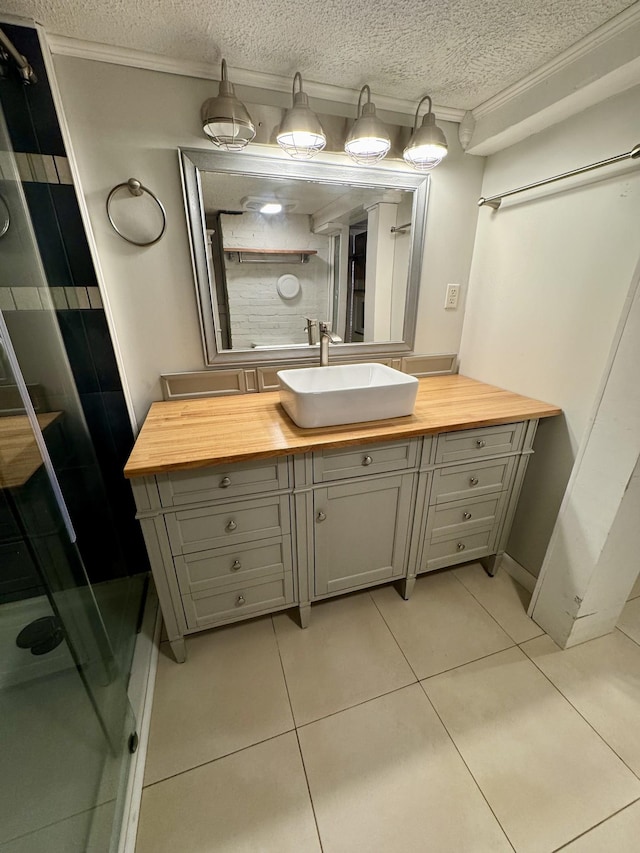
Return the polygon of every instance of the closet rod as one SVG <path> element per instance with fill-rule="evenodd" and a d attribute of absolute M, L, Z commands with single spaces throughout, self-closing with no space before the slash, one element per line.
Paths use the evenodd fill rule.
<path fill-rule="evenodd" d="M 613 164 L 628 159 L 640 159 L 640 143 L 635 145 L 631 151 L 600 161 L 545 179 L 505 192 L 489 197 L 481 197 L 478 201 L 478 206 L 486 205 L 492 207 L 495 211 L 499 208 L 503 199 L 510 196 L 535 188 L 550 184 L 563 179 L 592 171 L 601 167 Z"/>

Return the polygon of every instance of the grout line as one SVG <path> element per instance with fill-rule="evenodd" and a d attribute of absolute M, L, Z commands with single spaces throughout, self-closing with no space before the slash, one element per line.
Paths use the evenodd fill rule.
<path fill-rule="evenodd" d="M 238 748 L 224 754 L 169 775 L 163 778 L 147 784 L 143 785 L 143 792 L 155 786 L 163 783 L 185 774 L 249 749 L 255 746 L 263 744 L 295 731 L 295 726 L 284 731 Z"/>
<path fill-rule="evenodd" d="M 312 795 L 306 766 L 300 742 L 298 730 L 296 728 L 295 733 L 302 765 L 306 783 L 308 794 L 316 829 L 320 851 L 323 851 L 322 839 L 315 807 Z"/>
<path fill-rule="evenodd" d="M 288 684 L 277 633 L 273 617 L 271 617 L 272 628 L 280 662 L 285 687 L 290 706 L 291 714 L 297 743 L 306 783 L 310 803 L 315 824 L 321 853 L 323 849 L 322 841 L 317 817 L 312 795 L 307 771 L 301 746 L 297 727 L 295 721 Z"/>
<path fill-rule="evenodd" d="M 407 684 L 397 687 L 358 702 L 341 709 L 334 711 L 312 720 L 296 725 L 297 730 L 310 726 L 340 714 L 362 706 L 369 703 L 393 694 L 400 691 L 417 685 L 420 682 L 416 680 Z"/>
<path fill-rule="evenodd" d="M 280 663 L 284 684 L 290 708 L 292 722 L 295 730 L 296 726 L 296 722 L 294 713 L 288 684 L 280 647 L 273 617 L 272 615 L 270 619 L 279 661 Z"/>
<path fill-rule="evenodd" d="M 580 835 L 576 836 L 564 844 L 560 847 L 554 849 L 553 853 L 559 853 L 559 851 L 564 850 L 572 843 L 588 834 L 598 827 L 602 825 L 632 806 L 640 803 L 640 797 L 619 809 L 593 826 L 581 833 Z"/>
<path fill-rule="evenodd" d="M 26 841 L 30 837 L 38 835 L 54 828 L 58 825 L 92 813 L 105 806 L 109 806 L 117 803 L 117 796 L 99 803 L 97 803 L 90 807 L 57 819 L 57 820 L 34 829 L 30 829 L 25 833 L 3 840 L 1 847 L 9 846 L 18 841 Z"/>
<path fill-rule="evenodd" d="M 417 683 L 420 681 L 419 677 L 408 658 L 394 633 L 377 604 L 373 595 L 369 591 L 369 596 L 373 603 L 381 618 L 399 649 L 409 667 L 414 675 Z"/>
<path fill-rule="evenodd" d="M 474 594 L 457 576 L 455 572 L 455 566 L 452 572 L 452 574 L 461 585 L 494 621 L 498 626 L 512 641 L 515 645 L 519 645 L 519 643 L 506 629 L 500 622 Z M 536 639 L 538 636 L 542 636 L 546 633 L 540 628 L 541 633 L 535 637 L 529 638 L 523 642 L 527 642 L 532 639 Z M 483 572 L 485 571 L 480 562 L 478 564 Z M 517 582 L 514 578 L 514 582 L 517 583 Z M 526 610 L 524 612 L 526 616 Z"/>
<path fill-rule="evenodd" d="M 428 679 L 454 670 L 466 665 L 503 652 L 518 646 L 518 644 L 502 629 L 508 638 L 512 641 L 512 645 L 507 646 L 503 648 L 455 665 L 426 676 L 420 677 L 411 664 L 403 650 L 393 631 L 386 621 L 382 612 L 375 601 L 375 599 L 371 596 L 376 607 L 386 625 L 415 676 L 418 683 Z M 416 583 L 419 579 L 420 578 L 416 578 Z M 501 627 L 493 617 L 492 618 Z M 389 694 L 380 694 L 384 696 Z"/>
<path fill-rule="evenodd" d="M 585 722 L 610 751 L 619 759 L 636 779 L 640 779 L 640 775 L 633 770 L 611 745 L 607 742 L 605 738 L 595 727 L 589 720 L 573 703 L 540 667 L 527 653 L 524 649 L 519 649 L 525 656 L 544 677 L 554 689 Z M 564 649 L 560 651 L 569 651 Z"/>
<path fill-rule="evenodd" d="M 516 644 L 487 654 L 456 665 L 435 673 L 429 675 L 419 679 L 419 683 L 438 677 L 464 667 L 501 654 L 508 651 L 519 648 Z"/>
<path fill-rule="evenodd" d="M 625 631 L 624 628 L 620 627 L 616 625 L 616 628 L 613 630 L 617 630 L 621 632 L 626 637 L 636 644 L 636 645 L 640 646 L 640 641 L 637 640 L 632 636 Z"/>
<path fill-rule="evenodd" d="M 508 843 L 515 852 L 516 849 L 499 819 L 467 762 L 461 752 L 438 711 L 426 691 L 423 682 L 419 682 L 422 691 L 441 724 L 468 772 L 481 795 L 502 831 Z"/>

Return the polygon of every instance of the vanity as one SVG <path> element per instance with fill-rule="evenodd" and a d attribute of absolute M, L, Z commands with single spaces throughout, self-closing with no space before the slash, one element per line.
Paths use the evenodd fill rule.
<path fill-rule="evenodd" d="M 402 596 L 408 600 L 418 574 L 478 559 L 493 575 L 506 545 L 539 419 L 561 414 L 559 408 L 454 374 L 421 378 L 414 413 L 408 417 L 313 429 L 299 429 L 282 409 L 277 392 L 153 403 L 124 471 L 132 486 L 170 643 L 177 662 L 185 661 L 185 634 L 297 606 L 301 627 L 309 625 L 312 602 L 395 580 Z"/>

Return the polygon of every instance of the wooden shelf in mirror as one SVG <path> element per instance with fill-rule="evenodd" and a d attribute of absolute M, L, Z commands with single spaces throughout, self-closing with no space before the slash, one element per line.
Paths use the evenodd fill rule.
<path fill-rule="evenodd" d="M 235 260 L 232 256 L 236 256 L 239 263 L 262 263 L 275 262 L 276 258 L 282 263 L 307 263 L 310 256 L 317 254 L 317 250 L 303 249 L 299 250 L 291 249 L 240 248 L 230 247 L 223 250 L 230 260 Z"/>

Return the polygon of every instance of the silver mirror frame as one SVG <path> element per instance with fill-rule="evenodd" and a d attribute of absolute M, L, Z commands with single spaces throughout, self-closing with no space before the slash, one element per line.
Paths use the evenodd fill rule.
<path fill-rule="evenodd" d="M 414 345 L 430 182 L 429 174 L 399 171 L 377 166 L 373 168 L 281 159 L 257 154 L 237 154 L 207 150 L 185 148 L 178 149 L 202 337 L 205 365 L 209 367 L 224 367 L 262 365 L 296 361 L 302 365 L 319 360 L 317 348 L 298 345 L 267 350 L 217 350 L 213 306 L 213 272 L 210 268 L 206 248 L 206 227 L 200 175 L 201 171 L 265 177 L 281 177 L 363 187 L 399 189 L 414 192 L 408 278 L 402 342 L 376 343 L 353 343 L 332 345 L 331 355 L 340 361 L 380 357 L 402 357 L 412 354 Z"/>

